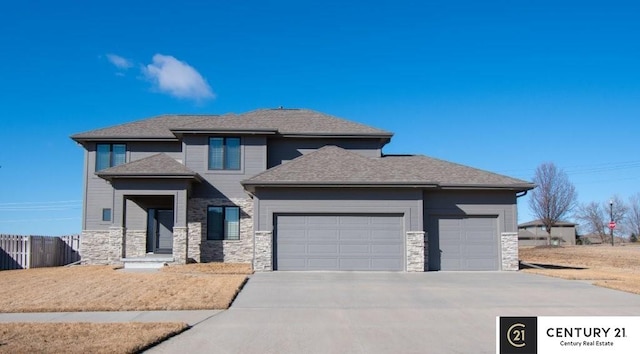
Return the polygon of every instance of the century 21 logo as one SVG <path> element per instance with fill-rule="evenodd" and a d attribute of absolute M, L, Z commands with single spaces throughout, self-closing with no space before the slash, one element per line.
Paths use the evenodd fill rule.
<path fill-rule="evenodd" d="M 500 354 L 537 354 L 537 317 L 499 317 L 499 333 L 500 341 L 499 345 L 500 349 Z"/>
<path fill-rule="evenodd" d="M 507 339 L 509 343 L 514 347 L 519 348 L 526 346 L 525 337 L 525 330 L 526 326 L 521 323 L 515 323 L 508 329 L 507 334 Z"/>

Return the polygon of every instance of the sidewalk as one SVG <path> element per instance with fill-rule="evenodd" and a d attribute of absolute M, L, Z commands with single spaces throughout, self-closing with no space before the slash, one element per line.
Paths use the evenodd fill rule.
<path fill-rule="evenodd" d="M 192 311 L 141 311 L 85 312 L 55 312 L 33 313 L 0 313 L 0 323 L 17 322 L 97 322 L 101 323 L 118 322 L 185 322 L 191 327 L 223 311 L 219 310 L 194 310 Z"/>

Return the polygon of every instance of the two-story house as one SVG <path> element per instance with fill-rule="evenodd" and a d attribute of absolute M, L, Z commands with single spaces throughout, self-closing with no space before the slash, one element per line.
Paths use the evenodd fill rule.
<path fill-rule="evenodd" d="M 420 155 L 384 155 L 381 150 L 391 139 L 392 133 L 310 110 L 281 108 L 259 110 L 241 114 L 207 115 L 166 115 L 77 134 L 71 137 L 85 148 L 83 213 L 81 254 L 84 262 L 91 264 L 109 264 L 157 259 L 175 263 L 220 261 L 251 263 L 255 270 L 376 270 L 414 271 L 435 270 L 517 270 L 517 195 L 535 187 L 528 182 Z"/>

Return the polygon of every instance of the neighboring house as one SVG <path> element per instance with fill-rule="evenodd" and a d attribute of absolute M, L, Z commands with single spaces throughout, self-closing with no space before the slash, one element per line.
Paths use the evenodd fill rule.
<path fill-rule="evenodd" d="M 531 246 L 548 245 L 548 234 L 545 226 L 540 219 L 518 225 L 518 240 L 519 246 Z M 575 245 L 576 241 L 576 224 L 574 223 L 561 221 L 555 224 L 551 229 L 551 234 L 552 242 L 556 242 L 560 245 Z"/>
<path fill-rule="evenodd" d="M 581 235 L 577 238 L 582 242 L 583 245 L 598 244 L 602 244 L 603 242 L 603 237 L 600 235 L 596 233 L 590 233 L 585 235 Z M 610 244 L 610 239 L 609 235 L 605 235 L 604 238 L 604 242 L 609 242 Z"/>
<path fill-rule="evenodd" d="M 255 270 L 383 270 L 406 271 L 443 270 L 514 270 L 518 268 L 517 249 L 517 194 L 535 187 L 528 182 L 424 156 L 384 155 L 381 150 L 391 139 L 392 133 L 310 110 L 281 108 L 259 110 L 241 114 L 209 115 L 166 115 L 73 135 L 73 139 L 85 148 L 85 187 L 81 253 L 84 261 L 93 264 L 112 264 L 158 257 L 174 263 L 223 261 L 252 263 Z"/>

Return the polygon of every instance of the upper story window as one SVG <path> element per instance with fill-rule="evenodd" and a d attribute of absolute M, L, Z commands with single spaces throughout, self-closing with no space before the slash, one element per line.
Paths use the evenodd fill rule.
<path fill-rule="evenodd" d="M 209 140 L 209 147 L 208 170 L 240 170 L 241 162 L 240 137 L 211 137 Z"/>
<path fill-rule="evenodd" d="M 126 163 L 126 144 L 96 144 L 96 166 L 95 170 L 98 171 L 111 167 L 117 166 Z"/>

